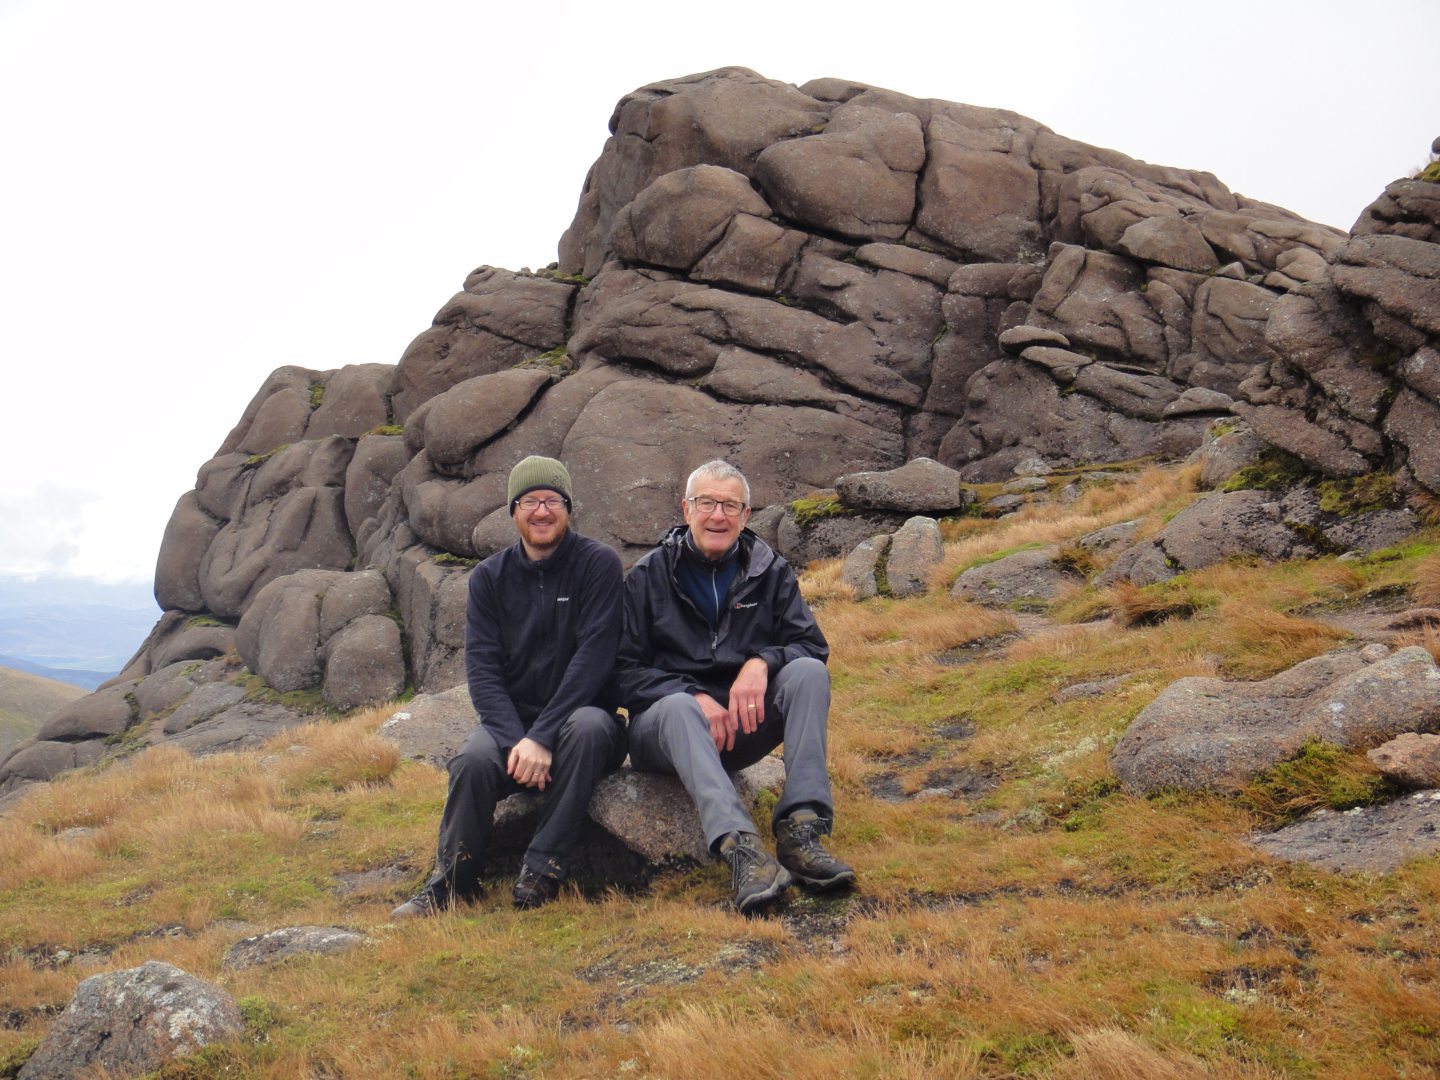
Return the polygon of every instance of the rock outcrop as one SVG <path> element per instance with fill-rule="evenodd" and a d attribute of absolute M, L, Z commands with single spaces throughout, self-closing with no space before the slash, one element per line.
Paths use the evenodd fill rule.
<path fill-rule="evenodd" d="M 917 513 L 951 512 L 974 497 L 955 483 L 1004 482 L 1042 469 L 1191 454 L 1216 418 L 1243 419 L 1258 440 L 1330 478 L 1392 472 L 1398 495 L 1440 492 L 1440 187 L 1421 179 L 1394 182 L 1346 234 L 1232 192 L 1212 174 L 1155 165 L 1069 139 L 1026 117 L 826 78 L 795 86 L 731 67 L 639 88 L 619 101 L 554 265 L 538 272 L 477 268 L 397 361 L 325 370 L 282 366 L 267 379 L 174 510 L 157 562 L 156 595 L 166 615 L 129 666 L 62 736 L 26 744 L 0 765 L 0 791 L 97 759 L 111 742 L 150 732 L 181 707 L 172 671 L 162 707 L 143 704 L 142 683 L 176 664 L 209 662 L 237 645 L 248 670 L 341 708 L 388 697 L 401 685 L 439 692 L 462 681 L 464 586 L 468 564 L 511 541 L 503 488 L 507 469 L 529 452 L 562 457 L 573 472 L 577 526 L 634 559 L 675 519 L 684 478 L 696 464 L 721 454 L 748 472 L 761 524 L 792 563 L 841 554 Z M 807 526 L 789 504 L 838 482 L 847 505 Z M 344 597 L 344 614 L 303 611 L 306 591 Z M 994 514 L 1022 507 L 1029 492 L 1008 490 L 989 504 Z M 1266 535 L 1295 553 L 1315 546 L 1265 526 Z"/>

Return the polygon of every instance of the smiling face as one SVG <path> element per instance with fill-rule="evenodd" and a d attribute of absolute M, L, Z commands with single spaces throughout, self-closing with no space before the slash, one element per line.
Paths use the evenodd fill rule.
<path fill-rule="evenodd" d="M 717 505 L 709 514 L 701 514 L 689 499 L 682 502 L 682 511 L 696 549 L 707 559 L 716 560 L 722 557 L 735 542 L 750 517 L 750 509 L 747 505 L 736 517 L 727 516 L 721 505 Z M 714 499 L 718 504 L 728 502 L 745 505 L 744 487 L 738 479 L 719 479 L 703 475 L 695 485 L 692 497 Z"/>
<path fill-rule="evenodd" d="M 560 493 L 549 489 L 537 489 L 527 493 L 517 504 L 513 514 L 513 518 L 527 556 L 532 560 L 544 559 L 554 552 L 567 531 L 569 516 Z M 521 503 L 530 498 L 542 500 L 542 504 L 528 512 Z M 552 509 L 543 502 L 560 502 L 558 508 Z"/>

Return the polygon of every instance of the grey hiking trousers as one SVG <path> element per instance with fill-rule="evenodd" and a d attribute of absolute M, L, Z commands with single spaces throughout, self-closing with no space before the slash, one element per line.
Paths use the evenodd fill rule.
<path fill-rule="evenodd" d="M 809 804 L 826 821 L 834 818 L 827 764 L 827 723 L 830 700 L 830 678 L 824 663 L 814 658 L 802 658 L 787 663 L 770 681 L 765 700 L 765 719 L 751 735 L 737 730 L 733 750 L 718 751 L 701 709 L 692 694 L 678 693 L 665 697 L 629 720 L 630 763 L 638 770 L 677 775 L 696 804 L 707 845 L 713 850 L 717 841 L 730 832 L 757 832 L 728 775 L 755 763 L 783 742 L 786 780 L 771 826 L 796 809 Z"/>

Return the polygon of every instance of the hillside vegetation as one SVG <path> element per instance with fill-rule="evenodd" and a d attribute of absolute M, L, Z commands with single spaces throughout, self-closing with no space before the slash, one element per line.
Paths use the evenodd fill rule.
<path fill-rule="evenodd" d="M 65 704 L 85 695 L 86 689 L 58 681 L 0 666 L 0 757 L 22 741 L 33 736 L 47 717 Z"/>
<path fill-rule="evenodd" d="M 661 877 L 640 894 L 568 895 L 536 913 L 512 912 L 505 880 L 474 907 L 431 920 L 391 925 L 387 913 L 427 872 L 446 783 L 441 770 L 405 760 L 375 732 L 389 707 L 305 726 L 261 751 L 197 759 L 157 746 L 103 772 L 71 775 L 31 792 L 0 824 L 0 1075 L 13 1075 L 85 976 L 161 958 L 231 990 L 247 1018 L 247 1036 L 166 1067 L 160 1077 L 872 1077 L 1219 1078 L 1424 1076 L 1440 1071 L 1440 858 L 1411 861 L 1392 875 L 1336 874 L 1263 856 L 1246 838 L 1307 808 L 1384 794 L 1363 755 L 1332 754 L 1317 768 L 1264 778 L 1237 799 L 1171 794 L 1144 801 L 1121 793 L 1108 772 L 1109 746 L 1170 681 L 1191 673 L 1258 679 L 1347 642 L 1333 614 L 1440 600 L 1440 533 L 1358 559 L 1227 563 L 1152 589 L 1076 589 L 1040 613 L 991 611 L 950 600 L 945 584 L 968 565 L 1032 543 L 1063 541 L 1125 519 L 1153 532 L 1193 498 L 1193 470 L 1149 470 L 1129 483 L 1093 487 L 1072 504 L 1039 506 L 1007 519 L 947 522 L 947 559 L 927 597 L 854 603 L 832 563 L 812 567 L 804 583 L 833 647 L 832 771 L 839 810 L 832 844 L 861 874 L 854 894 L 818 899 L 796 892 L 770 916 L 744 920 L 728 910 L 727 881 L 717 866 Z M 230 945 L 265 929 L 340 924 L 365 932 L 368 943 L 347 953 L 234 971 L 221 966 Z"/>

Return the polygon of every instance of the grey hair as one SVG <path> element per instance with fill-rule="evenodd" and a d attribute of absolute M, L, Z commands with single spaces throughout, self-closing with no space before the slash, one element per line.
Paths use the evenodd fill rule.
<path fill-rule="evenodd" d="M 745 505 L 750 505 L 751 494 L 748 481 L 738 468 L 721 459 L 715 459 L 699 466 L 689 476 L 686 484 L 685 495 L 687 499 L 693 497 L 698 481 L 705 477 L 717 480 L 738 480 L 742 487 Z"/>

